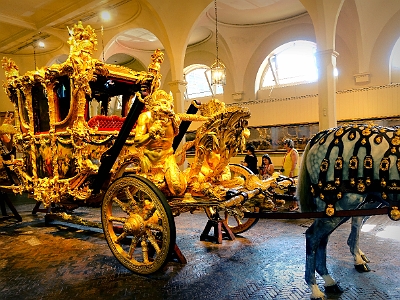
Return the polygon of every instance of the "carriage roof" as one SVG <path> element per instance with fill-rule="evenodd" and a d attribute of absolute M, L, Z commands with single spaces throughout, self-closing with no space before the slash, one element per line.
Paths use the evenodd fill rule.
<path fill-rule="evenodd" d="M 97 43 L 95 32 L 89 25 L 85 27 L 80 22 L 70 30 L 70 54 L 65 62 L 45 67 L 20 75 L 16 65 L 11 59 L 3 58 L 2 63 L 7 79 L 3 86 L 7 94 L 14 105 L 16 117 L 16 127 L 24 133 L 31 132 L 35 134 L 46 132 L 52 130 L 56 132 L 65 131 L 67 127 L 76 126 L 85 127 L 90 118 L 88 103 L 95 98 L 107 102 L 111 97 L 120 95 L 126 103 L 138 92 L 147 89 L 149 93 L 157 88 L 160 77 L 159 68 L 163 58 L 162 52 L 158 50 L 152 57 L 152 63 L 149 67 L 149 71 L 136 72 L 126 67 L 105 63 L 91 57 Z M 128 107 L 122 113 L 121 118 L 127 113 Z M 104 110 L 108 109 L 105 103 Z"/>

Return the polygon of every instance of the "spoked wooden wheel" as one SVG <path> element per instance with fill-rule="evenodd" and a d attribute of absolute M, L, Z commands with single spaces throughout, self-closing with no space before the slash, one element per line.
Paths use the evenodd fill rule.
<path fill-rule="evenodd" d="M 212 207 L 206 207 L 205 211 L 209 219 L 213 219 L 217 218 L 222 219 L 226 222 L 233 234 L 239 234 L 244 232 L 248 230 L 258 222 L 259 218 L 242 218 L 237 214 L 233 214 L 234 210 L 232 211 L 218 211 Z M 253 174 L 249 169 L 243 166 L 236 164 L 231 164 L 230 167 L 232 178 L 239 176 L 245 177 L 249 175 Z M 260 208 L 252 206 L 243 206 L 235 209 L 238 210 L 249 212 L 258 212 Z"/>
<path fill-rule="evenodd" d="M 176 233 L 175 225 L 172 213 L 164 195 L 152 182 L 145 178 L 134 175 L 131 175 L 119 178 L 111 184 L 104 196 L 102 206 L 102 223 L 105 236 L 109 246 L 114 255 L 125 267 L 138 274 L 148 274 L 153 273 L 162 267 L 170 256 L 175 245 Z"/>

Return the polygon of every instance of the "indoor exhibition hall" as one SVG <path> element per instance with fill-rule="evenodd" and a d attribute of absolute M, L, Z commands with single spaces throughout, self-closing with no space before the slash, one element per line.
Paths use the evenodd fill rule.
<path fill-rule="evenodd" d="M 400 157 L 400 1 L 396 0 L 89 0 L 53 0 L 21 1 L 0 0 L 0 82 L 0 299 L 200 299 L 237 299 L 400 300 Z"/>

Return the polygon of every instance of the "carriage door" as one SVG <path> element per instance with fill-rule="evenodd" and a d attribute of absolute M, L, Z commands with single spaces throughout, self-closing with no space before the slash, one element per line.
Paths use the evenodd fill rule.
<path fill-rule="evenodd" d="M 71 85 L 69 77 L 65 75 L 58 78 L 56 83 L 54 87 L 54 94 L 55 112 L 55 116 L 56 122 L 61 122 L 65 120 L 69 114 L 71 101 Z"/>
<path fill-rule="evenodd" d="M 39 83 L 36 83 L 32 88 L 32 101 L 34 124 L 34 134 L 42 133 L 46 133 L 50 130 L 49 108 L 48 101 L 45 88 Z"/>

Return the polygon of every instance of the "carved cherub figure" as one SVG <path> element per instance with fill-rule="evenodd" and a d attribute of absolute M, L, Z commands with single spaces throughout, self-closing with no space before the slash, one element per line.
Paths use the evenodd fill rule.
<path fill-rule="evenodd" d="M 184 174 L 180 170 L 175 157 L 173 147 L 172 147 L 174 138 L 179 132 L 179 126 L 182 121 L 204 121 L 208 118 L 199 115 L 183 114 L 174 113 L 173 97 L 163 90 L 156 90 L 151 97 L 147 97 L 147 110 L 139 116 L 135 130 L 135 138 L 134 143 L 136 147 L 141 148 L 143 155 L 141 162 L 142 171 L 152 178 L 153 182 L 157 184 L 164 190 L 168 191 L 173 195 L 183 195 L 186 190 L 187 185 L 187 181 Z"/>

